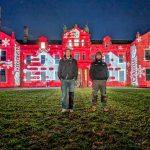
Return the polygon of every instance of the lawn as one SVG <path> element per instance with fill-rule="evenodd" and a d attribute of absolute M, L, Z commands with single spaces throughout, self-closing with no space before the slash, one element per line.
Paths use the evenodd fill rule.
<path fill-rule="evenodd" d="M 91 89 L 76 89 L 75 98 L 75 111 L 71 115 L 69 112 L 61 114 L 60 100 L 61 94 L 60 90 L 52 89 L 46 90 L 38 90 L 16 91 L 1 91 L 0 94 L 0 149 L 55 149 L 59 150 L 68 149 L 83 149 L 87 150 L 96 149 L 113 149 L 117 150 L 130 149 L 150 149 L 150 89 L 142 89 L 138 90 L 134 89 L 107 89 L 109 112 L 104 112 L 101 110 L 100 97 L 98 102 L 97 111 L 93 113 L 88 111 L 91 105 Z"/>

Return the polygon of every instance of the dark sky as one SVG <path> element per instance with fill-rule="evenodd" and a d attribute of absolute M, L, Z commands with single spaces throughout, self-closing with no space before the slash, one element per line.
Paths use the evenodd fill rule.
<path fill-rule="evenodd" d="M 39 36 L 44 35 L 49 39 L 61 39 L 63 31 L 63 25 L 65 24 L 70 29 L 76 24 L 82 28 L 86 23 L 89 27 L 91 35 L 91 39 L 102 39 L 105 35 L 109 35 L 113 39 L 126 39 L 130 40 L 134 39 L 137 31 L 143 34 L 150 31 L 150 0 L 0 0 L 0 5 L 2 6 L 2 10 L 3 28 L 14 31 L 18 40 L 23 38 L 23 26 L 25 25 L 29 26 L 29 30 L 30 38 L 35 38 L 36 40 Z"/>

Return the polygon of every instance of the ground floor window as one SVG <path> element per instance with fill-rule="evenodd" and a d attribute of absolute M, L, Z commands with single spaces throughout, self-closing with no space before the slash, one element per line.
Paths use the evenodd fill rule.
<path fill-rule="evenodd" d="M 0 82 L 6 82 L 6 73 L 5 69 L 0 69 Z"/>
<path fill-rule="evenodd" d="M 26 81 L 29 82 L 31 81 L 31 72 L 26 72 Z"/>
<path fill-rule="evenodd" d="M 41 72 L 41 81 L 45 82 L 46 80 L 46 72 Z"/>
<path fill-rule="evenodd" d="M 124 82 L 125 80 L 124 71 L 119 71 L 119 80 L 120 82 Z"/>
<path fill-rule="evenodd" d="M 145 50 L 145 60 L 150 60 L 150 50 Z"/>
<path fill-rule="evenodd" d="M 76 60 L 80 60 L 80 54 L 79 53 L 75 53 L 74 56 L 74 57 Z"/>
<path fill-rule="evenodd" d="M 58 81 L 59 80 L 58 75 L 58 71 L 55 71 L 55 80 Z"/>
<path fill-rule="evenodd" d="M 150 81 L 150 69 L 146 69 L 146 80 L 149 81 Z"/>

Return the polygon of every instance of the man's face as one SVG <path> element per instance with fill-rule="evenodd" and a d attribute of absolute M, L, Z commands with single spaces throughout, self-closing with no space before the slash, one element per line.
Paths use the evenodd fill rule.
<path fill-rule="evenodd" d="M 99 60 L 101 59 L 101 55 L 99 54 L 95 57 Z"/>
<path fill-rule="evenodd" d="M 71 51 L 70 50 L 66 50 L 66 57 L 70 57 L 71 53 Z"/>

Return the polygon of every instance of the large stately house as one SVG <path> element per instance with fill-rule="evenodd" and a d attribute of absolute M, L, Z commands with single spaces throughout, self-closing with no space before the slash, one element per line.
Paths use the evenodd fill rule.
<path fill-rule="evenodd" d="M 108 86 L 129 86 L 146 87 L 150 87 L 150 32 L 141 35 L 138 32 L 134 41 L 124 40 L 113 40 L 110 36 L 106 36 L 101 40 L 91 40 L 88 26 L 86 26 L 82 29 L 75 25 L 72 29 L 68 30 L 66 26 L 64 27 L 64 31 L 62 35 L 62 40 L 48 40 L 45 36 L 41 36 L 38 40 L 28 40 L 28 29 L 26 26 L 24 29 L 24 40 L 16 40 L 14 32 L 8 34 L 4 31 L 0 30 L 0 87 L 51 87 L 60 86 L 60 82 L 57 75 L 58 69 L 59 60 L 63 57 L 66 47 L 72 48 L 72 53 L 73 57 L 77 60 L 78 64 L 78 74 L 77 87 L 91 87 L 92 82 L 89 75 L 89 71 L 91 62 L 94 61 L 95 53 L 99 51 L 103 53 L 103 59 L 107 64 L 109 71 Z"/>

